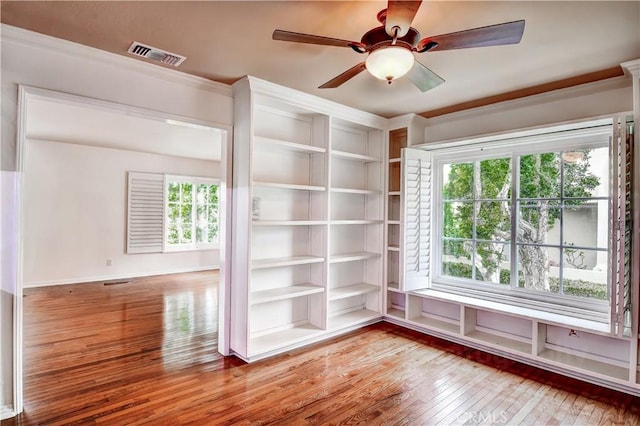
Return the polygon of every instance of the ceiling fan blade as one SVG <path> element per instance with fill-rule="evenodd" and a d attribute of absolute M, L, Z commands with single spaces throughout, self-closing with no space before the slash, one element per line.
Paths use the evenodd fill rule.
<path fill-rule="evenodd" d="M 420 41 L 416 48 L 418 52 L 424 51 L 427 46 L 430 42 L 433 47 L 426 49 L 430 51 L 462 49 L 467 48 L 514 44 L 519 43 L 523 35 L 525 24 L 524 20 L 515 21 L 461 31 L 447 34 L 428 37 Z M 434 41 L 437 45 L 433 46 Z"/>
<path fill-rule="evenodd" d="M 392 37 L 394 36 L 394 27 L 399 27 L 397 37 L 400 38 L 406 35 L 422 2 L 421 0 L 417 1 L 399 1 L 389 0 L 387 9 L 385 25 L 385 29 L 388 35 Z"/>
<path fill-rule="evenodd" d="M 414 65 L 407 75 L 411 82 L 423 92 L 432 89 L 441 84 L 445 81 L 445 80 L 428 68 L 419 62 L 415 61 Z"/>
<path fill-rule="evenodd" d="M 352 78 L 359 74 L 366 69 L 365 62 L 362 62 L 344 72 L 336 77 L 320 86 L 319 87 L 320 89 L 329 88 L 336 88 Z"/>
<path fill-rule="evenodd" d="M 276 29 L 273 33 L 272 38 L 275 40 L 303 43 L 321 45 L 329 46 L 346 47 L 360 46 L 365 47 L 359 42 L 308 34 L 300 33 Z"/>

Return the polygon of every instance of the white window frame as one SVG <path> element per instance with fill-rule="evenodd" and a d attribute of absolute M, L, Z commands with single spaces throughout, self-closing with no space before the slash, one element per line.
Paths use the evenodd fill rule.
<path fill-rule="evenodd" d="M 441 273 L 442 257 L 441 245 L 443 220 L 442 199 L 443 165 L 447 164 L 496 158 L 512 157 L 514 159 L 519 155 L 543 153 L 553 151 L 568 151 L 576 149 L 593 148 L 607 146 L 610 150 L 613 130 L 613 120 L 609 119 L 592 123 L 586 128 L 490 141 L 484 140 L 474 143 L 438 146 L 435 150 L 425 146 L 421 148 L 431 152 L 433 164 L 432 197 L 431 267 L 432 275 L 430 289 L 519 306 L 587 319 L 608 324 L 610 319 L 611 302 L 556 294 L 547 294 L 530 290 L 495 284 L 445 276 Z M 608 276 L 608 291 L 611 295 L 612 281 L 610 270 Z M 517 206 L 512 197 L 512 230 L 514 230 L 513 213 Z M 515 246 L 512 232 L 511 246 L 512 257 Z M 608 246 L 608 257 L 611 258 L 610 240 Z M 610 190 L 609 199 L 613 196 Z"/>
<path fill-rule="evenodd" d="M 220 228 L 218 231 L 218 240 L 214 243 L 199 243 L 195 242 L 196 236 L 196 200 L 195 202 L 196 192 L 195 187 L 199 184 L 214 185 L 218 186 L 218 191 L 220 188 L 220 180 L 211 178 L 164 174 L 164 225 L 163 252 L 183 252 L 188 251 L 211 250 L 219 249 L 219 238 Z M 193 243 L 183 244 L 168 244 L 169 226 L 169 221 L 167 218 L 169 199 L 168 186 L 170 182 L 191 183 L 194 187 L 192 191 L 192 219 L 191 217 Z M 220 223 L 220 209 L 218 206 L 218 226 Z"/>

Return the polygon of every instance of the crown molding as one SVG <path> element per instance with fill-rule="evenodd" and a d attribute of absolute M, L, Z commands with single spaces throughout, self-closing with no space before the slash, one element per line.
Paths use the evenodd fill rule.
<path fill-rule="evenodd" d="M 108 64 L 134 72 L 161 79 L 173 83 L 179 84 L 229 97 L 232 97 L 232 89 L 229 85 L 156 65 L 132 58 L 80 44 L 5 24 L 0 24 L 0 35 L 3 44 L 7 42 L 20 44 L 39 49 L 49 50 L 103 64 Z"/>
<path fill-rule="evenodd" d="M 273 83 L 251 76 L 245 76 L 232 85 L 235 90 L 239 90 L 242 86 L 247 85 L 250 89 L 252 93 L 258 93 L 266 95 L 272 98 L 300 108 L 332 116 L 370 127 L 386 129 L 387 125 L 388 119 L 380 116 L 363 111 L 307 93 Z"/>
<path fill-rule="evenodd" d="M 620 65 L 624 71 L 626 76 L 627 75 L 633 75 L 637 77 L 640 77 L 640 59 L 636 59 L 636 60 L 629 61 L 621 63 Z"/>

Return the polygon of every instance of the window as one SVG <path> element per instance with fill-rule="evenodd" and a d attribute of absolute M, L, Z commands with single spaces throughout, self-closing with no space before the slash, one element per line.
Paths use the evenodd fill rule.
<path fill-rule="evenodd" d="M 172 176 L 166 176 L 166 216 L 165 249 L 169 251 L 176 250 L 210 249 L 218 244 L 218 187 L 217 182 L 208 179 Z"/>
<path fill-rule="evenodd" d="M 442 164 L 442 247 L 441 276 L 469 279 L 474 282 L 489 283 L 538 292 L 577 296 L 608 301 L 607 276 L 609 220 L 609 151 L 606 145 L 570 151 L 555 151 L 532 154 L 513 154 L 508 157 Z"/>
<path fill-rule="evenodd" d="M 614 206 L 629 206 L 625 198 L 629 189 L 623 178 L 630 170 L 627 163 L 629 144 L 625 124 L 613 126 L 613 120 L 599 120 L 581 128 L 557 129 L 553 132 L 460 144 L 428 149 L 430 156 L 423 159 L 423 167 L 431 167 L 432 176 L 422 194 L 430 198 L 432 217 L 425 216 L 433 235 L 428 238 L 428 248 L 421 249 L 420 253 L 430 254 L 430 268 L 413 268 L 427 278 L 428 288 L 604 322 L 622 324 L 623 310 L 628 310 L 630 281 L 622 270 L 628 253 L 624 230 L 630 215 Z M 405 187 L 405 220 L 411 222 L 411 196 Z M 407 224 L 406 234 L 417 228 L 424 228 L 427 224 Z M 406 162 L 405 169 L 407 176 L 412 173 Z M 404 247 L 410 254 L 411 246 Z"/>

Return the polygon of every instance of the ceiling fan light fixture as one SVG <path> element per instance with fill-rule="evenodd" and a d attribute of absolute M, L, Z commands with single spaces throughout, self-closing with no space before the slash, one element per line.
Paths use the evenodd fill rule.
<path fill-rule="evenodd" d="M 394 46 L 382 47 L 372 51 L 368 56 L 366 60 L 366 68 L 376 78 L 390 82 L 393 80 L 402 77 L 410 71 L 414 64 L 415 59 L 413 53 L 408 49 L 404 47 Z"/>

